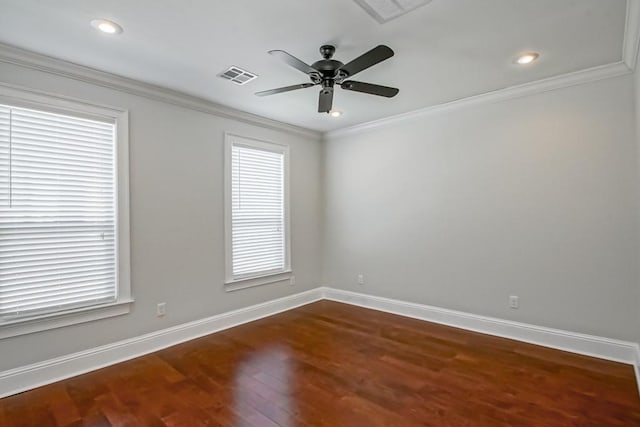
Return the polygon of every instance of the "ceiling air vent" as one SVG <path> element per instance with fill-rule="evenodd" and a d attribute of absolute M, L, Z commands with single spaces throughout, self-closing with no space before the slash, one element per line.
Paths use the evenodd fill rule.
<path fill-rule="evenodd" d="M 353 0 L 359 5 L 370 15 L 380 23 L 385 23 L 414 10 L 431 2 L 433 0 Z"/>
<path fill-rule="evenodd" d="M 235 66 L 231 66 L 230 68 L 219 75 L 219 76 L 232 82 L 239 85 L 243 85 L 257 78 L 257 75 L 247 71 Z"/>

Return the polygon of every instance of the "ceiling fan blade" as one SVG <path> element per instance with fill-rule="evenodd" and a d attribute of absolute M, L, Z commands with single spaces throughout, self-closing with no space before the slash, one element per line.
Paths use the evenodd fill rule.
<path fill-rule="evenodd" d="M 394 54 L 393 50 L 387 46 L 383 45 L 379 45 L 355 59 L 343 66 L 342 66 L 340 70 L 346 72 L 348 76 L 352 76 L 393 56 Z"/>
<path fill-rule="evenodd" d="M 317 71 L 309 65 L 300 60 L 286 52 L 282 50 L 272 50 L 268 52 L 268 53 L 279 58 L 291 66 L 306 74 L 317 73 Z"/>
<path fill-rule="evenodd" d="M 332 110 L 333 92 L 333 88 L 324 88 L 320 91 L 318 107 L 318 112 L 323 113 L 323 112 L 328 113 Z"/>
<path fill-rule="evenodd" d="M 399 93 L 399 89 L 385 86 L 349 80 L 350 81 L 344 81 L 341 85 L 343 89 L 381 96 L 390 98 L 393 97 Z"/>
<path fill-rule="evenodd" d="M 284 87 L 268 90 L 255 93 L 255 95 L 260 96 L 266 96 L 281 93 L 299 89 L 307 88 L 315 85 L 312 83 L 302 83 L 304 84 L 300 84 Z"/>

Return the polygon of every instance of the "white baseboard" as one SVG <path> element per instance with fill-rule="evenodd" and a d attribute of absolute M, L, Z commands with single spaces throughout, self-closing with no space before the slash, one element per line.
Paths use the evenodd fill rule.
<path fill-rule="evenodd" d="M 140 356 L 190 340 L 298 307 L 322 299 L 322 290 L 318 288 L 312 290 L 195 321 L 80 352 L 6 371 L 0 373 L 0 398 L 18 393 L 78 375 Z"/>
<path fill-rule="evenodd" d="M 180 343 L 298 307 L 322 299 L 326 299 L 427 321 L 571 352 L 634 365 L 640 393 L 640 347 L 635 343 L 576 333 L 515 322 L 430 306 L 326 287 L 320 287 L 315 289 L 188 323 L 91 349 L 6 371 L 0 373 L 0 398 L 65 379 L 157 351 Z"/>
<path fill-rule="evenodd" d="M 335 301 L 381 311 L 403 316 L 515 340 L 570 352 L 633 365 L 639 393 L 640 395 L 640 345 L 635 343 L 538 326 L 425 305 L 332 288 L 327 286 L 320 288 L 324 299 Z"/>
<path fill-rule="evenodd" d="M 478 315 L 431 306 L 386 298 L 327 287 L 323 287 L 322 292 L 325 299 L 359 306 L 463 329 L 511 339 L 608 360 L 630 364 L 636 364 L 637 344 L 630 342 L 571 332 Z"/>

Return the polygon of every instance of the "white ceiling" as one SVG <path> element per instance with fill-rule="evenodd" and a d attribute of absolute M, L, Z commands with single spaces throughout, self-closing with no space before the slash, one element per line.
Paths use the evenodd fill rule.
<path fill-rule="evenodd" d="M 385 24 L 379 24 L 352 0 L 242 0 L 228 1 L 206 0 L 0 0 L 0 41 L 80 64 L 173 89 L 266 117 L 316 130 L 332 130 L 523 83 L 621 60 L 626 8 L 626 0 L 438 0 Z M 345 114 L 337 119 L 317 113 L 318 87 L 261 98 L 254 96 L 254 92 L 308 81 L 306 76 L 267 54 L 267 50 L 282 49 L 310 64 L 320 58 L 318 47 L 326 42 L 338 46 L 335 58 L 345 63 L 378 44 L 387 44 L 396 52 L 394 57 L 357 75 L 356 80 L 398 87 L 400 94 L 391 100 L 337 89 L 333 105 Z M 259 78 L 244 86 L 235 85 L 216 76 L 232 64 L 258 74 Z M 124 34 L 109 36 L 96 32 L 89 24 L 94 17 L 111 19 L 124 27 Z M 542 53 L 540 60 L 529 66 L 516 66 L 512 62 L 517 52 L 532 50 Z"/>

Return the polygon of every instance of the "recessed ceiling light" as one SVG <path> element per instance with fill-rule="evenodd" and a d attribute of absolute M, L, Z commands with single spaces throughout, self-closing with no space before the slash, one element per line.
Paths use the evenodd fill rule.
<path fill-rule="evenodd" d="M 535 52 L 527 52 L 518 56 L 515 62 L 520 65 L 525 65 L 529 64 L 533 62 L 539 58 L 539 54 Z"/>
<path fill-rule="evenodd" d="M 102 32 L 108 34 L 119 34 L 123 32 L 123 28 L 118 24 L 112 21 L 107 20 L 103 19 L 96 19 L 91 21 L 91 25 Z"/>
<path fill-rule="evenodd" d="M 341 111 L 333 110 L 334 111 L 330 111 L 329 114 L 330 116 L 335 118 L 340 117 L 343 113 Z"/>

